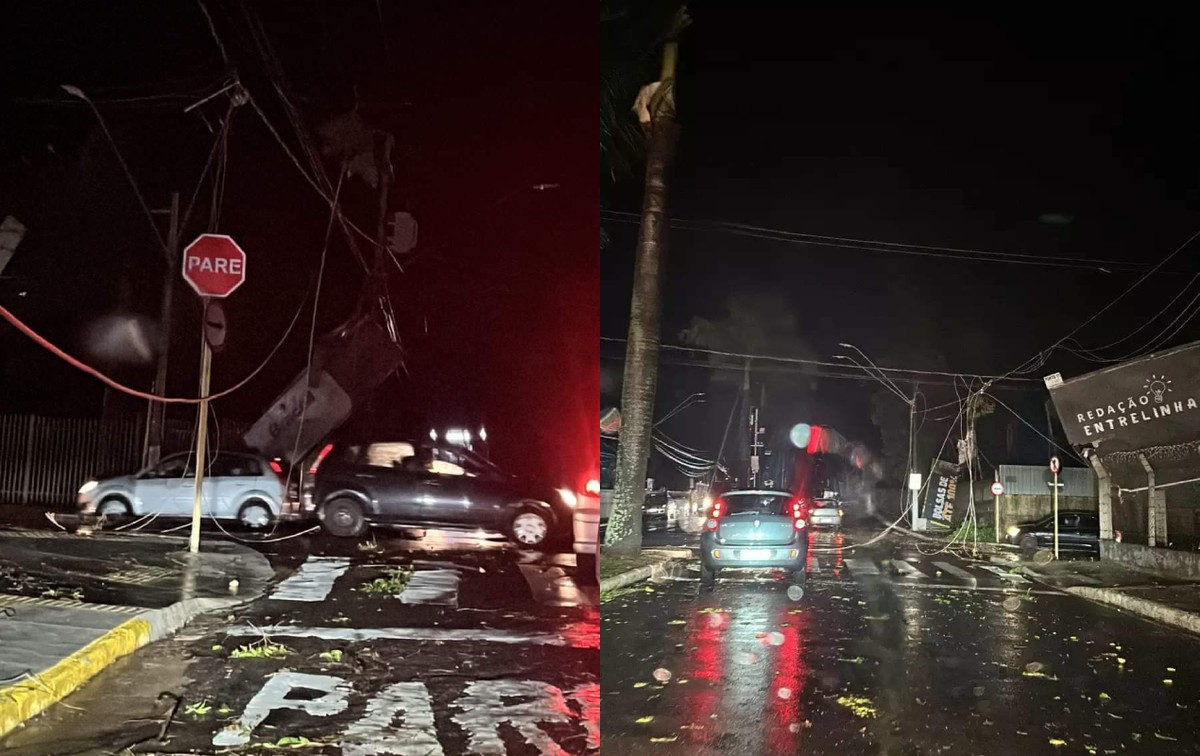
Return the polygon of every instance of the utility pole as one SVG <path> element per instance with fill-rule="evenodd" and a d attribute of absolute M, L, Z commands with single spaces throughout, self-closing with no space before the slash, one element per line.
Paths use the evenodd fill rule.
<path fill-rule="evenodd" d="M 753 407 L 751 397 L 751 384 L 750 363 L 747 359 L 744 369 L 742 389 L 742 399 L 739 410 L 741 427 L 746 430 L 751 427 Z M 739 448 L 738 455 L 739 467 L 743 470 L 749 470 L 753 451 L 748 445 L 741 448 L 748 450 L 744 453 Z M 748 476 L 746 482 L 749 488 L 750 479 Z"/>
<path fill-rule="evenodd" d="M 391 134 L 385 133 L 381 154 L 377 160 L 380 184 L 375 263 L 375 274 L 381 278 L 381 285 L 386 267 L 387 242 L 386 221 L 388 214 L 389 195 L 392 181 L 391 156 L 394 143 L 394 138 Z"/>
<path fill-rule="evenodd" d="M 750 455 L 748 485 L 747 487 L 753 489 L 758 485 L 758 476 L 761 466 L 761 450 L 763 445 L 760 440 L 762 430 L 759 424 L 760 408 L 756 407 L 751 410 L 749 423 L 750 443 Z"/>
<path fill-rule="evenodd" d="M 920 529 L 919 506 L 919 500 L 920 486 L 913 487 L 914 476 L 917 472 L 916 468 L 915 411 L 917 402 L 918 390 L 914 384 L 913 397 L 909 404 L 910 409 L 909 436 L 909 450 L 907 464 L 907 484 L 911 494 L 911 527 L 914 531 Z"/>
<path fill-rule="evenodd" d="M 173 307 L 173 294 L 179 272 L 179 192 L 173 192 L 171 200 L 169 229 L 167 241 L 167 269 L 164 275 L 160 309 L 160 327 L 156 376 L 152 392 L 163 397 L 167 394 L 167 381 Z M 157 463 L 161 457 L 164 438 L 165 414 L 165 403 L 150 401 L 148 407 L 146 433 L 143 458 L 144 466 L 148 467 Z"/>

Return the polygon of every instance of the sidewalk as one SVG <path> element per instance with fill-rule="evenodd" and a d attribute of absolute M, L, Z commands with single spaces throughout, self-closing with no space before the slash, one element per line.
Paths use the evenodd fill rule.
<path fill-rule="evenodd" d="M 66 696 L 117 659 L 177 631 L 199 613 L 228 608 L 260 596 L 275 574 L 266 557 L 238 544 L 214 541 L 203 545 L 196 559 L 186 553 L 187 540 L 150 535 L 115 535 L 78 536 L 57 532 L 0 530 L 0 737 Z M 236 595 L 231 591 L 230 580 L 236 580 Z"/>
<path fill-rule="evenodd" d="M 1021 561 L 1020 565 L 1023 573 L 1032 578 L 1075 595 L 1112 606 L 1149 619 L 1200 634 L 1200 584 L 1168 575 L 1135 570 L 1107 561 L 1085 560 L 1064 560 L 1040 564 L 1035 561 Z"/>
<path fill-rule="evenodd" d="M 609 557 L 610 564 L 617 560 L 621 566 L 628 568 L 613 572 L 605 569 L 605 556 L 601 550 L 601 564 L 602 578 L 600 582 L 600 590 L 603 602 L 603 594 L 655 577 L 661 577 L 667 574 L 671 563 L 690 559 L 694 557 L 692 550 L 687 548 L 647 548 L 642 550 L 640 556 L 635 558 L 619 558 Z"/>

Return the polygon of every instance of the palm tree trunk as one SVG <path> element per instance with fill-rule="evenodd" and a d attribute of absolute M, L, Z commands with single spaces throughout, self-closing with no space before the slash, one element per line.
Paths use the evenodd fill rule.
<path fill-rule="evenodd" d="M 678 127 L 675 117 L 673 85 L 676 42 L 668 42 L 664 54 L 663 76 L 649 100 L 648 119 L 645 123 L 647 146 L 643 209 L 637 251 L 621 406 L 623 425 L 618 446 L 613 506 L 606 533 L 606 552 L 615 555 L 628 555 L 640 551 L 642 540 L 642 516 L 647 468 L 651 449 L 652 414 L 655 405 L 662 308 L 661 296 L 667 217 L 667 179 L 678 135 Z"/>

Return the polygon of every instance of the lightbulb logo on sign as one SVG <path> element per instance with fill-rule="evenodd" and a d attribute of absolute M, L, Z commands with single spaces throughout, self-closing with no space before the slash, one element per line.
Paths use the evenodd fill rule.
<path fill-rule="evenodd" d="M 1170 386 L 1172 382 L 1164 376 L 1152 375 L 1145 385 L 1145 388 L 1156 404 L 1162 404 L 1165 393 L 1171 392 Z"/>

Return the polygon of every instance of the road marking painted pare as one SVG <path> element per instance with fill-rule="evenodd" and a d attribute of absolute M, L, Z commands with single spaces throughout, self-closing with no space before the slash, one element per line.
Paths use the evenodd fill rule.
<path fill-rule="evenodd" d="M 449 719 L 466 733 L 470 753 L 488 756 L 501 756 L 507 752 L 501 729 L 505 724 L 540 754 L 557 756 L 566 752 L 543 727 L 547 725 L 580 723 L 585 731 L 589 749 L 599 749 L 599 684 L 586 683 L 568 691 L 541 681 L 500 679 L 471 681 L 452 707 L 459 712 Z M 343 756 L 442 756 L 444 752 L 438 737 L 431 694 L 421 681 L 407 681 L 391 684 L 368 702 L 365 714 L 346 729 L 340 742 Z M 239 721 L 217 732 L 211 740 L 215 747 L 235 747 L 248 745 L 256 728 L 275 710 L 301 711 L 316 718 L 342 714 L 349 706 L 350 682 L 335 676 L 287 672 L 274 673 L 248 703 Z M 314 691 L 322 695 L 288 698 L 297 689 Z M 576 714 L 571 704 L 582 713 Z"/>

